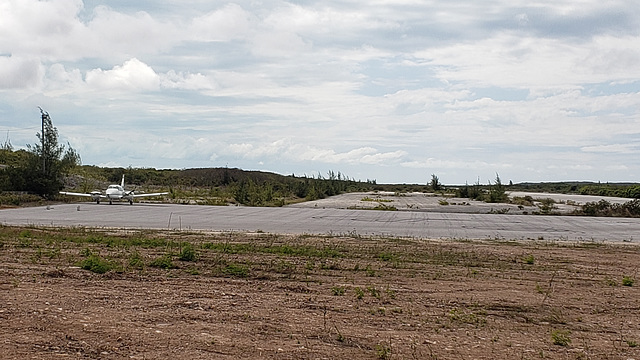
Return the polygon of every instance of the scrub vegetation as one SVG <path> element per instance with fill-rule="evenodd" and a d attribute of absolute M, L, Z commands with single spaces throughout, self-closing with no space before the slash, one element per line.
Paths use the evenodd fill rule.
<path fill-rule="evenodd" d="M 494 239 L 435 241 L 411 238 L 364 237 L 354 233 L 331 236 L 292 235 L 71 228 L 64 229 L 1 226 L 0 231 L 0 293 L 2 326 L 0 356 L 6 358 L 70 356 L 91 358 L 172 357 L 206 358 L 223 354 L 231 358 L 405 358 L 409 359 L 462 358 L 586 358 L 611 359 L 640 357 L 640 317 L 636 303 L 640 289 L 634 284 L 640 255 L 637 245 L 594 242 L 536 241 L 519 242 Z"/>
<path fill-rule="evenodd" d="M 326 176 L 317 175 L 312 177 L 302 176 L 284 176 L 272 173 L 253 171 L 247 171 L 231 168 L 217 168 L 174 170 L 166 170 L 122 168 L 102 168 L 90 166 L 81 166 L 74 170 L 75 176 L 70 178 L 67 187 L 78 191 L 89 192 L 93 190 L 103 188 L 106 184 L 116 182 L 124 174 L 128 186 L 139 187 L 150 190 L 168 190 L 171 202 L 188 204 L 219 205 L 240 204 L 250 206 L 282 206 L 293 203 L 319 199 L 347 192 L 370 191 L 375 184 L 375 180 L 357 181 L 337 172 L 329 171 Z"/>
<path fill-rule="evenodd" d="M 248 171 L 232 168 L 216 168 L 169 170 L 158 170 L 151 168 L 105 168 L 80 164 L 80 155 L 70 146 L 58 145 L 58 133 L 47 112 L 42 111 L 42 131 L 36 134 L 40 144 L 28 145 L 27 150 L 14 150 L 8 139 L 0 148 L 0 206 L 21 206 L 27 204 L 43 204 L 53 201 L 78 201 L 77 197 L 61 197 L 57 192 L 64 188 L 69 191 L 86 193 L 97 190 L 102 190 L 109 184 L 118 183 L 124 173 L 129 188 L 139 192 L 160 190 L 170 192 L 164 200 L 176 203 L 211 205 L 282 206 L 298 202 L 315 200 L 348 192 L 362 192 L 385 191 L 400 195 L 409 192 L 433 193 L 443 196 L 454 196 L 492 203 L 513 203 L 525 207 L 528 199 L 509 199 L 507 191 L 539 191 L 628 197 L 637 199 L 624 205 L 611 204 L 604 202 L 586 204 L 576 215 L 601 216 L 640 216 L 640 207 L 637 200 L 640 195 L 640 185 L 635 184 L 555 183 L 543 183 L 503 184 L 499 175 L 485 185 L 480 183 L 480 178 L 474 185 L 448 186 L 441 183 L 439 177 L 435 174 L 424 184 L 377 184 L 376 179 L 363 181 L 350 178 L 339 172 L 330 171 L 325 175 L 285 176 L 268 172 Z M 374 201 L 379 204 L 372 209 L 390 211 L 398 210 L 395 206 L 383 203 L 390 200 L 366 197 L 361 201 Z M 532 213 L 553 214 L 554 203 L 542 200 L 534 203 L 541 209 Z M 500 214 L 509 210 L 502 209 L 493 211 Z M 444 199 L 442 205 L 449 204 Z"/>

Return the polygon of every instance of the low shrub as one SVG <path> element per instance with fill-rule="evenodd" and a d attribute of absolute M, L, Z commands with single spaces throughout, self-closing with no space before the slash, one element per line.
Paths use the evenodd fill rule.
<path fill-rule="evenodd" d="M 113 264 L 97 255 L 91 254 L 84 260 L 79 264 L 82 269 L 88 270 L 95 273 L 103 274 L 113 269 Z"/>

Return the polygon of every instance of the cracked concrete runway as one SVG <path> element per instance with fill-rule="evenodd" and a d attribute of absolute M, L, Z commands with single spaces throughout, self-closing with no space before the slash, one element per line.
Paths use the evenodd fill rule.
<path fill-rule="evenodd" d="M 157 229 L 266 232 L 270 233 L 351 235 L 405 237 L 444 239 L 564 240 L 634 242 L 640 233 L 640 219 L 626 218 L 602 218 L 567 216 L 476 214 L 405 211 L 386 211 L 284 207 L 282 208 L 230 207 L 164 204 L 137 203 L 133 205 L 122 203 L 112 205 L 88 203 L 74 204 L 61 204 L 44 207 L 21 208 L 0 210 L 0 224 L 8 225 L 64 226 L 97 227 L 138 229 Z"/>

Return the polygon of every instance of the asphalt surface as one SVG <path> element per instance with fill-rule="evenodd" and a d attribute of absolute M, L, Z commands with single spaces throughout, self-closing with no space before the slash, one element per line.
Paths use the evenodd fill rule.
<path fill-rule="evenodd" d="M 408 211 L 386 211 L 321 208 L 272 208 L 203 206 L 189 205 L 137 203 L 130 205 L 126 203 L 106 204 L 83 203 L 54 205 L 47 207 L 37 207 L 0 210 L 0 225 L 66 226 L 142 229 L 160 229 L 263 232 L 274 233 L 409 237 L 437 239 L 445 239 L 564 240 L 634 242 L 640 237 L 640 219 L 620 218 L 602 218 L 567 216 L 473 214 Z"/>

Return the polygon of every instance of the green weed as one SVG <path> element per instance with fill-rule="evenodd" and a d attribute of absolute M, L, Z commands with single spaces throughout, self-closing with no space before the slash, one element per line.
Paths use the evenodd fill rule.
<path fill-rule="evenodd" d="M 532 254 L 528 254 L 530 255 L 525 256 L 523 260 L 526 264 L 531 265 L 533 265 L 535 263 L 535 259 L 533 255 Z"/>
<path fill-rule="evenodd" d="M 340 286 L 335 286 L 331 288 L 331 291 L 334 296 L 341 296 L 345 294 L 345 288 Z"/>
<path fill-rule="evenodd" d="M 172 258 L 170 255 L 166 254 L 162 256 L 157 258 L 150 263 L 149 266 L 157 268 L 166 269 L 171 269 L 176 267 L 173 263 Z"/>
<path fill-rule="evenodd" d="M 138 269 L 140 270 L 144 268 L 144 262 L 143 258 L 138 251 L 135 251 L 129 255 L 129 259 L 128 263 L 131 268 Z"/>
<path fill-rule="evenodd" d="M 232 264 L 227 264 L 222 270 L 223 274 L 227 275 L 228 276 L 244 278 L 248 276 L 249 274 L 249 268 L 246 266 L 240 264 L 230 263 Z"/>
<path fill-rule="evenodd" d="M 195 250 L 191 244 L 187 243 L 182 248 L 179 256 L 179 260 L 188 262 L 192 262 L 197 260 L 197 254 Z"/>
<path fill-rule="evenodd" d="M 381 295 L 380 291 L 378 290 L 373 286 L 368 286 L 367 289 L 371 295 L 372 296 L 377 299 L 380 299 Z"/>
<path fill-rule="evenodd" d="M 571 332 L 568 330 L 553 330 L 551 333 L 551 337 L 554 345 L 564 346 L 568 346 L 571 342 L 570 336 Z"/>
<path fill-rule="evenodd" d="M 81 268 L 99 274 L 103 274 L 113 269 L 113 264 L 104 259 L 97 255 L 92 254 L 81 262 L 80 265 Z"/>
<path fill-rule="evenodd" d="M 466 311 L 458 308 L 454 308 L 449 311 L 448 316 L 450 320 L 457 322 L 474 325 L 475 326 L 480 326 L 486 324 L 486 313 L 482 311 L 478 312 Z"/>
<path fill-rule="evenodd" d="M 385 344 L 380 344 L 376 345 L 376 355 L 378 359 L 382 360 L 386 360 L 391 359 L 392 354 L 392 350 L 390 346 L 388 346 Z"/>

